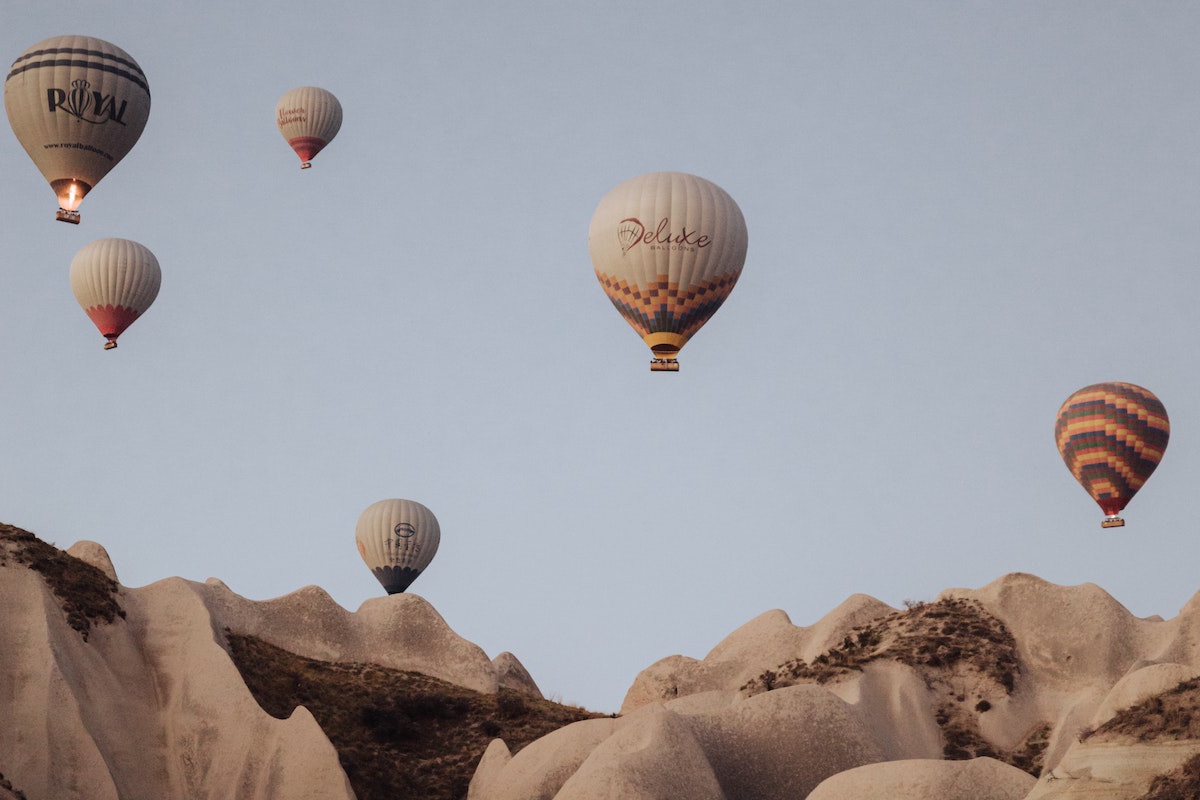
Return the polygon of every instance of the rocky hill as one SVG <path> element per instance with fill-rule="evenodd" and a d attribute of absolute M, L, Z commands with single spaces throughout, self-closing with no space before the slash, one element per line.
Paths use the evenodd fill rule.
<path fill-rule="evenodd" d="M 978 590 L 950 589 L 933 601 L 896 609 L 862 594 L 850 598 L 812 626 L 796 626 L 778 609 L 749 621 L 700 659 L 670 655 L 634 678 L 618 718 L 604 717 L 548 702 L 514 655 L 493 658 L 455 634 L 425 600 L 409 594 L 371 600 L 349 613 L 316 586 L 264 603 L 240 598 L 217 580 L 199 583 L 172 578 L 138 589 L 122 587 L 103 547 L 84 541 L 63 552 L 18 529 L 0 525 L 0 800 L 216 798 L 435 798 L 483 800 L 587 800 L 592 798 L 722 800 L 1015 800 L 1076 799 L 1179 800 L 1200 794 L 1200 599 L 1193 599 L 1174 619 L 1137 618 L 1096 586 L 1061 587 L 1023 574 L 1008 575 Z"/>
<path fill-rule="evenodd" d="M 867 596 L 854 596 L 810 627 L 794 626 L 783 611 L 766 612 L 732 633 L 701 660 L 674 655 L 649 666 L 632 682 L 619 718 L 574 723 L 513 754 L 498 741 L 489 746 L 471 783 L 471 800 L 704 798 L 714 800 L 1006 800 L 1064 798 L 1171 800 L 1200 797 L 1200 637 L 1200 600 L 1194 599 L 1172 620 L 1137 618 L 1095 585 L 1064 587 L 1015 573 L 977 590 L 949 589 L 934 601 L 897 610 Z"/>
<path fill-rule="evenodd" d="M 9 793 L 27 800 L 276 799 L 462 798 L 480 752 L 498 734 L 522 744 L 590 714 L 546 701 L 520 662 L 508 652 L 490 660 L 481 649 L 457 636 L 427 602 L 411 593 L 370 600 L 352 614 L 314 586 L 265 603 L 245 600 L 214 579 L 203 584 L 172 578 L 138 589 L 122 587 L 102 546 L 84 541 L 64 553 L 19 529 L 0 524 L 0 800 Z"/>

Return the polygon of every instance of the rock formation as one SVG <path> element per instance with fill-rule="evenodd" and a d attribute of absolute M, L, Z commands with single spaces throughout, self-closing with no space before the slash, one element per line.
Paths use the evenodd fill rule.
<path fill-rule="evenodd" d="M 457 636 L 427 602 L 413 594 L 368 600 L 356 614 L 341 609 L 321 590 L 311 586 L 274 601 L 254 602 L 237 596 L 217 580 L 202 584 L 174 578 L 136 589 L 121 587 L 103 547 L 82 541 L 69 551 L 96 569 L 91 569 L 20 530 L 4 525 L 0 542 L 0 742 L 0 797 L 19 791 L 29 800 L 160 800 L 164 798 L 274 800 L 354 798 L 354 794 L 329 739 L 305 707 L 297 707 L 288 720 L 271 717 L 256 704 L 226 649 L 226 632 L 255 636 L 295 653 L 328 661 L 363 661 L 427 674 L 480 692 L 495 692 L 501 683 L 540 698 L 530 676 L 510 653 L 494 664 L 479 648 Z"/>
<path fill-rule="evenodd" d="M 935 600 L 898 609 L 857 594 L 810 627 L 795 626 L 782 610 L 763 613 L 729 635 L 702 659 L 671 655 L 634 678 L 619 718 L 592 718 L 547 731 L 586 714 L 565 715 L 518 735 L 532 706 L 544 702 L 532 677 L 510 652 L 492 658 L 453 632 L 433 607 L 415 594 L 372 599 L 350 613 L 315 586 L 264 603 L 242 599 L 215 578 L 201 584 L 172 577 L 139 589 L 123 588 L 103 546 L 81 541 L 64 554 L 23 531 L 0 525 L 0 800 L 121 800 L 236 797 L 257 800 L 355 797 L 329 735 L 288 690 L 274 699 L 275 717 L 263 711 L 231 655 L 251 643 L 268 681 L 281 674 L 267 650 L 299 663 L 293 681 L 315 681 L 321 672 L 403 675 L 443 687 L 441 695 L 420 695 L 425 712 L 442 715 L 485 696 L 492 716 L 474 717 L 470 747 L 445 760 L 462 765 L 450 796 L 481 800 L 654 800 L 684 797 L 694 800 L 872 800 L 1171 800 L 1200 795 L 1200 595 L 1169 620 L 1136 617 L 1095 585 L 1062 587 L 1025 574 L 1008 575 L 980 589 L 948 589 Z M 388 684 L 386 709 L 370 694 L 363 723 L 371 733 L 416 731 Z M 496 732 L 512 731 L 514 747 L 498 737 L 475 755 Z M 336 684 L 335 704 L 345 709 L 342 684 Z M 445 693 L 448 684 L 471 699 L 454 699 Z M 373 760 L 390 777 L 392 761 Z"/>
<path fill-rule="evenodd" d="M 1183 782 L 1200 773 L 1200 696 L 1200 682 L 1179 684 L 1200 675 L 1200 599 L 1193 599 L 1175 619 L 1137 618 L 1097 586 L 1057 586 L 1030 575 L 1013 573 L 977 590 L 948 589 L 935 601 L 897 610 L 867 596 L 855 595 L 811 627 L 794 626 L 783 611 L 768 611 L 733 632 L 702 659 L 671 655 L 648 667 L 633 681 L 622 708 L 623 716 L 610 724 L 577 723 L 552 734 L 554 749 L 536 742 L 514 756 L 500 743 L 488 749 L 471 784 L 471 800 L 535 797 L 569 800 L 604 796 L 604 787 L 620 787 L 621 796 L 656 798 L 690 796 L 728 800 L 891 798 L 902 800 L 1092 798 L 1141 798 L 1171 776 Z M 1154 798 L 1193 796 L 1169 788 Z"/>
<path fill-rule="evenodd" d="M 807 800 L 958 800 L 1023 800 L 1034 785 L 1035 779 L 1027 773 L 991 758 L 979 758 L 967 761 L 919 760 L 901 760 L 863 766 L 836 774 L 824 781 L 808 796 Z"/>

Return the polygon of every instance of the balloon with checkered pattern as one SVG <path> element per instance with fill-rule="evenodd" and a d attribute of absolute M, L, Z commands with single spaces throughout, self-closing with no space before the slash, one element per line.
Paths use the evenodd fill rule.
<path fill-rule="evenodd" d="M 1151 391 L 1132 383 L 1110 382 L 1088 386 L 1072 394 L 1060 408 L 1055 427 L 1055 437 L 1059 452 L 1071 473 L 1106 514 L 1102 527 L 1123 527 L 1124 521 L 1119 514 L 1155 470 L 1162 458 L 1168 443 L 1170 426 L 1165 406 Z"/>

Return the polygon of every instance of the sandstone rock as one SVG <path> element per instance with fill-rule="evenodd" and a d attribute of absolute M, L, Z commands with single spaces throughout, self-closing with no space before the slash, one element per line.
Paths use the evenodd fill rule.
<path fill-rule="evenodd" d="M 311 585 L 279 598 L 260 602 L 243 598 L 221 585 L 186 582 L 208 607 L 216 631 L 229 627 L 233 632 L 256 637 L 294 653 L 317 660 L 371 663 L 394 669 L 420 672 L 482 693 L 495 693 L 500 685 L 496 667 L 481 648 L 457 635 L 427 600 L 410 592 L 367 600 L 355 614 L 343 609 L 324 590 Z M 531 694 L 537 690 L 531 677 L 524 690 Z"/>
<path fill-rule="evenodd" d="M 477 766 L 469 786 L 467 800 L 477 800 L 489 790 L 498 775 L 508 764 L 512 759 L 512 754 L 503 740 L 497 738 L 490 742 Z"/>
<path fill-rule="evenodd" d="M 621 713 L 628 713 L 647 703 L 670 700 L 690 694 L 718 690 L 736 691 L 766 670 L 798 657 L 810 660 L 839 642 L 855 628 L 893 612 L 891 607 L 871 597 L 859 594 L 848 599 L 810 628 L 796 627 L 782 610 L 768 611 L 744 624 L 715 646 L 703 660 L 677 655 L 661 659 L 638 675 L 623 701 Z"/>
<path fill-rule="evenodd" d="M 923 760 L 900 760 L 862 766 L 831 776 L 816 787 L 806 800 L 1023 800 L 1036 782 L 1033 776 L 989 757 L 964 761 Z"/>
<path fill-rule="evenodd" d="M 522 694 L 538 698 L 544 697 L 532 677 L 515 655 L 504 650 L 492 662 L 497 678 L 498 685 L 503 688 L 511 689 Z"/>
<path fill-rule="evenodd" d="M 1148 698 L 1166 691 L 1185 681 L 1200 676 L 1200 668 L 1173 663 L 1139 665 L 1118 681 L 1108 693 L 1091 719 L 1090 727 L 1095 728 L 1112 718 L 1119 712 Z"/>
<path fill-rule="evenodd" d="M 1122 742 L 1077 742 L 1068 751 L 1059 764 L 1044 773 L 1025 800 L 1135 800 L 1145 794 L 1154 778 L 1173 769 L 1200 752 L 1200 741 L 1171 741 L 1144 743 Z"/>
<path fill-rule="evenodd" d="M 106 550 L 102 545 L 93 541 L 81 540 L 70 547 L 66 552 L 70 555 L 100 570 L 113 581 L 118 580 L 116 571 Z"/>
<path fill-rule="evenodd" d="M 807 630 L 807 635 L 799 656 L 809 662 L 839 643 L 856 628 L 870 623 L 887 616 L 897 610 L 883 602 L 864 594 L 854 594 L 825 615 Z"/>
<path fill-rule="evenodd" d="M 1200 593 L 1174 619 L 1136 618 L 1116 600 L 1095 585 L 1060 587 L 1030 575 L 1013 573 L 977 590 L 950 589 L 940 597 L 975 600 L 1006 627 L 1015 639 L 1019 669 L 1011 692 L 966 664 L 949 673 L 922 673 L 899 662 L 876 661 L 835 677 L 825 688 L 847 702 L 869 735 L 849 734 L 851 740 L 878 748 L 867 760 L 936 758 L 941 754 L 942 732 L 935 721 L 942 711 L 934 705 L 950 701 L 990 746 L 1002 753 L 1045 743 L 1042 756 L 1047 774 L 1074 752 L 1080 732 L 1110 716 L 1117 709 L 1200 673 Z M 809 662 L 838 644 L 855 628 L 892 613 L 890 607 L 866 596 L 857 594 L 810 628 L 795 627 L 783 611 L 766 612 L 734 631 L 701 660 L 671 655 L 638 674 L 622 707 L 626 714 L 663 701 L 672 712 L 692 720 L 693 730 L 727 796 L 771 796 L 772 788 L 729 785 L 736 758 L 719 752 L 758 753 L 750 774 L 770 775 L 775 763 L 788 760 L 779 744 L 738 742 L 730 727 L 738 701 L 713 699 L 735 691 L 756 675 L 799 657 Z M 761 726 L 766 729 L 788 729 L 785 722 L 774 720 Z M 1156 774 L 1173 765 L 1168 759 L 1147 774 Z M 780 696 L 778 689 L 749 700 Z M 803 741 L 802 731 L 782 738 Z M 936 698 L 930 686 L 942 686 Z"/>
<path fill-rule="evenodd" d="M 628 714 L 646 705 L 674 699 L 692 694 L 718 690 L 733 690 L 741 686 L 744 681 L 739 681 L 739 676 L 747 671 L 745 665 L 734 662 L 713 662 L 701 661 L 681 655 L 673 655 L 660 660 L 638 674 L 622 702 L 621 713 Z"/>
<path fill-rule="evenodd" d="M 747 697 L 740 689 L 751 678 L 799 657 L 807 662 L 841 644 L 855 628 L 894 613 L 890 606 L 857 594 L 809 628 L 796 627 L 782 610 L 760 615 L 726 637 L 701 660 L 673 655 L 642 671 L 628 691 L 622 719 L 593 719 L 558 730 L 512 755 L 503 741 L 494 740 L 483 755 L 469 789 L 469 800 L 590 800 L 603 797 L 768 800 L 859 798 L 1009 800 L 1025 796 L 1033 778 L 990 759 L 939 761 L 946 703 L 954 706 L 988 743 L 1002 752 L 1024 745 L 1031 735 L 1048 742 L 1042 776 L 1028 793 L 1028 800 L 1138 798 L 1154 779 L 1200 752 L 1200 741 L 1078 740 L 1080 731 L 1098 725 L 1126 707 L 1200 674 L 1200 594 L 1173 619 L 1137 618 L 1095 585 L 1064 587 L 1016 573 L 977 590 L 949 589 L 941 596 L 975 600 L 1004 624 L 1015 639 L 1019 666 L 1011 692 L 975 667 L 948 661 L 936 670 L 878 658 L 833 675 L 828 685 L 799 684 Z M 373 599 L 349 613 L 315 585 L 266 602 L 246 601 L 217 579 L 197 583 L 176 578 L 119 593 L 126 617 L 92 624 L 87 640 L 67 623 L 61 600 L 39 574 L 11 559 L 0 565 L 0 720 L 0 769 L 30 798 L 150 800 L 163 797 L 313 800 L 354 796 L 333 747 L 304 707 L 282 721 L 260 711 L 223 648 L 226 630 L 253 636 L 300 655 L 328 661 L 354 661 L 425 673 L 485 693 L 504 687 L 540 697 L 532 677 L 510 652 L 493 659 L 455 633 L 429 603 L 412 593 Z M 69 552 L 115 578 L 115 570 L 101 545 L 79 541 Z"/>
<path fill-rule="evenodd" d="M 1052 728 L 1044 758 L 1046 768 L 1056 765 L 1093 718 L 1112 686 L 1138 661 L 1167 649 L 1179 623 L 1138 619 L 1110 595 L 1095 585 L 1059 586 L 1032 575 L 1017 573 L 1004 576 L 978 590 L 950 589 L 940 596 L 975 599 L 1005 624 L 1016 639 L 1020 669 L 1014 696 L 995 703 L 983 730 L 1003 744 L 1040 723 L 1049 723 Z"/>
<path fill-rule="evenodd" d="M 0 769 L 31 798 L 51 797 L 57 800 L 146 800 L 173 797 L 260 800 L 335 800 L 354 796 L 336 752 L 311 714 L 300 706 L 284 721 L 265 714 L 250 694 L 225 649 L 225 631 L 254 636 L 299 655 L 330 661 L 353 661 L 421 672 L 479 691 L 496 692 L 501 674 L 509 687 L 540 697 L 532 678 L 513 654 L 503 654 L 493 663 L 480 648 L 458 636 L 423 598 L 408 594 L 368 601 L 356 614 L 343 609 L 318 587 L 310 586 L 271 601 L 255 602 L 238 596 L 216 578 L 202 584 L 173 577 L 138 589 L 118 588 L 123 616 L 109 622 L 93 619 L 87 639 L 67 622 L 62 600 L 40 574 L 12 559 L 0 563 L 0 670 Z M 72 548 L 74 555 L 115 576 L 103 547 L 82 541 Z M 488 762 L 501 768 L 507 749 L 500 742 Z"/>
<path fill-rule="evenodd" d="M 357 611 L 358 632 L 356 656 L 348 660 L 368 661 L 389 665 L 375 654 L 381 650 L 407 665 L 395 668 L 415 670 L 484 693 L 495 693 L 499 685 L 494 665 L 481 648 L 456 634 L 427 600 L 415 594 L 405 593 L 367 600 Z"/>
<path fill-rule="evenodd" d="M 887 759 L 936 759 L 942 757 L 943 747 L 942 733 L 935 721 L 935 698 L 922 677 L 908 665 L 885 661 L 866 665 L 859 677 L 828 685 L 829 691 L 852 705 L 869 727 Z"/>
<path fill-rule="evenodd" d="M 722 710 L 687 714 L 688 704 L 666 704 L 688 722 L 726 796 L 740 800 L 789 800 L 804 796 L 827 776 L 853 767 L 884 760 L 885 755 L 869 726 L 849 704 L 817 685 L 797 685 L 746 698 L 738 697 Z"/>
<path fill-rule="evenodd" d="M 0 744 L 6 778 L 32 798 L 149 800 L 166 797 L 212 798 L 235 797 L 261 800 L 353 797 L 332 745 L 309 714 L 300 708 L 289 720 L 274 720 L 257 706 L 228 657 L 215 640 L 209 615 L 185 581 L 169 581 L 122 593 L 127 618 L 93 626 L 87 641 L 67 624 L 56 599 L 37 573 L 11 563 L 0 568 L 0 608 L 4 609 L 5 624 L 0 626 L 0 671 L 9 690 L 0 694 Z"/>
<path fill-rule="evenodd" d="M 1003 622 L 1016 637 L 1023 673 L 1047 689 L 1064 687 L 1073 692 L 1087 686 L 1111 687 L 1139 659 L 1155 628 L 1163 624 L 1139 620 L 1110 595 L 1095 585 L 1059 586 L 1028 574 L 1014 573 L 1005 576 L 978 590 L 953 589 L 942 592 L 941 597 L 974 598 Z"/>
<path fill-rule="evenodd" d="M 681 717 L 655 704 L 617 728 L 613 734 L 599 744 L 555 796 L 555 800 L 607 800 L 614 797 L 623 800 L 657 800 L 676 797 L 691 800 L 726 800 L 703 750 L 694 737 L 688 724 Z"/>
<path fill-rule="evenodd" d="M 544 736 L 525 747 L 500 769 L 495 768 L 496 755 L 483 773 L 478 767 L 471 783 L 468 797 L 472 800 L 552 800 L 565 783 L 599 744 L 612 734 L 617 724 L 614 719 L 593 719 L 574 723 Z"/>
<path fill-rule="evenodd" d="M 804 795 L 830 774 L 885 758 L 872 730 L 851 706 L 819 686 L 800 685 L 745 698 L 734 692 L 709 692 L 681 698 L 666 704 L 650 704 L 617 720 L 601 719 L 575 723 L 529 745 L 497 770 L 495 758 L 478 769 L 471 787 L 470 800 L 587 800 L 591 798 L 737 798 L 741 800 L 791 800 Z"/>

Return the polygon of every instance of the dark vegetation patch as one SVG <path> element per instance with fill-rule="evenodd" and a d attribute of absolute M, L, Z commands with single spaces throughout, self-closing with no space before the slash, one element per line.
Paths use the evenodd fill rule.
<path fill-rule="evenodd" d="M 71 627 L 80 633 L 86 642 L 92 624 L 111 623 L 118 617 L 125 618 L 125 612 L 117 602 L 118 584 L 99 569 L 76 558 L 37 538 L 34 534 L 16 527 L 0 523 L 0 567 L 11 561 L 27 567 L 39 573 L 58 599 Z"/>
<path fill-rule="evenodd" d="M 1035 728 L 1011 751 L 998 751 L 981 737 L 978 717 L 994 707 L 984 694 L 1012 694 L 1019 669 L 1016 641 L 1007 627 L 975 600 L 947 598 L 930 603 L 906 601 L 906 609 L 853 629 L 839 644 L 809 662 L 797 658 L 762 673 L 741 688 L 750 695 L 801 683 L 827 683 L 862 670 L 866 664 L 887 659 L 913 667 L 937 694 L 940 701 L 935 717 L 944 737 L 943 757 L 956 761 L 989 755 L 1038 776 L 1051 729 L 1048 725 Z"/>
<path fill-rule="evenodd" d="M 1123 710 L 1095 730 L 1086 730 L 1081 733 L 1080 740 L 1110 741 L 1120 739 L 1133 739 L 1140 742 L 1145 742 L 1163 739 L 1168 740 L 1200 739 L 1200 677 L 1183 682 L 1168 690 Z"/>
<path fill-rule="evenodd" d="M 12 793 L 13 796 L 19 800 L 26 800 L 26 796 L 23 791 L 18 790 L 13 787 L 10 781 L 0 774 L 0 786 Z"/>
<path fill-rule="evenodd" d="M 286 719 L 299 704 L 311 712 L 337 750 L 342 765 L 359 800 L 403 800 L 407 798 L 458 800 L 465 797 L 471 776 L 490 740 L 501 736 L 513 753 L 536 739 L 572 722 L 603 715 L 502 689 L 497 695 L 483 694 L 418 673 L 393 670 L 369 664 L 324 662 L 296 655 L 255 638 L 225 631 L 231 657 L 259 705 L 275 718 Z"/>
<path fill-rule="evenodd" d="M 1200 754 L 1194 756 L 1172 771 L 1155 777 L 1146 793 L 1135 800 L 1181 800 L 1185 798 L 1200 798 Z"/>
<path fill-rule="evenodd" d="M 974 600 L 948 598 L 929 603 L 911 603 L 908 608 L 854 629 L 841 643 L 808 663 L 801 659 L 794 659 L 749 681 L 743 689 L 751 694 L 795 684 L 809 682 L 824 683 L 861 669 L 867 663 L 880 660 L 894 660 L 923 671 L 967 668 L 1003 687 L 1006 693 L 1012 693 L 1018 668 L 1015 640 L 1005 625 Z"/>
<path fill-rule="evenodd" d="M 935 718 L 944 736 L 943 757 L 948 760 L 967 760 L 978 757 L 988 757 L 1001 759 L 1001 754 L 982 738 L 975 716 L 964 714 L 953 703 L 944 703 L 938 708 Z"/>
<path fill-rule="evenodd" d="M 948 701 L 939 706 L 935 719 L 943 734 L 943 757 L 948 760 L 967 760 L 980 757 L 992 757 L 1039 778 L 1044 762 L 1044 754 L 1049 742 L 1051 727 L 1048 723 L 1040 724 L 1027 733 L 1025 738 L 1010 750 L 998 749 L 983 738 L 980 732 L 977 716 L 970 713 L 962 706 L 952 701 Z"/>
<path fill-rule="evenodd" d="M 1049 743 L 1052 726 L 1048 723 L 1043 723 L 1031 731 L 1021 743 L 1012 750 L 1001 755 L 1001 760 L 1038 778 L 1044 763 L 1044 755 Z"/>

